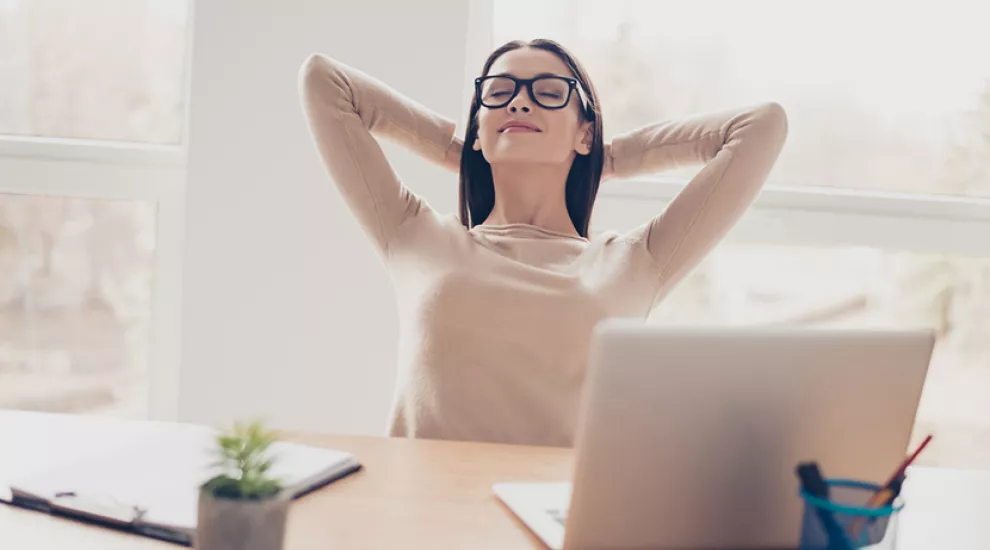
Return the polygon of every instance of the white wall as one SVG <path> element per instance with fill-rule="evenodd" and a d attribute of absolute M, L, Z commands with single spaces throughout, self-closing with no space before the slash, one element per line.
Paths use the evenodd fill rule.
<path fill-rule="evenodd" d="M 339 433 L 383 433 L 394 382 L 397 327 L 393 298 L 385 269 L 343 204 L 318 159 L 302 117 L 296 89 L 296 71 L 309 52 L 320 51 L 366 71 L 448 117 L 459 119 L 463 113 L 464 75 L 468 29 L 468 0 L 362 0 L 210 0 L 197 2 L 194 32 L 183 282 L 182 359 L 178 415 L 180 420 L 226 424 L 236 418 L 264 417 L 277 427 Z M 456 178 L 393 146 L 385 148 L 408 185 L 440 208 L 455 208 Z"/>

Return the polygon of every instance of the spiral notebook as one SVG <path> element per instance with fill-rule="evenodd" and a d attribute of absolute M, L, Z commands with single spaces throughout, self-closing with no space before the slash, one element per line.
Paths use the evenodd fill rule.
<path fill-rule="evenodd" d="M 12 505 L 190 546 L 195 529 L 199 486 L 217 472 L 209 466 L 217 460 L 214 450 L 215 431 L 209 428 L 185 424 L 138 422 L 43 414 L 1 412 L 0 417 L 0 439 L 14 454 L 0 456 L 0 500 Z M 278 459 L 269 474 L 280 480 L 289 496 L 296 498 L 360 469 L 360 463 L 349 452 L 314 447 L 279 441 L 272 445 L 271 454 Z"/>

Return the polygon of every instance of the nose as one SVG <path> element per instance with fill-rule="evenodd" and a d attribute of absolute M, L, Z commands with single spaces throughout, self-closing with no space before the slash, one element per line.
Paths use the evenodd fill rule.
<path fill-rule="evenodd" d="M 520 110 L 527 113 L 532 110 L 531 100 L 524 86 L 516 95 L 508 105 L 508 111 L 514 113 Z"/>

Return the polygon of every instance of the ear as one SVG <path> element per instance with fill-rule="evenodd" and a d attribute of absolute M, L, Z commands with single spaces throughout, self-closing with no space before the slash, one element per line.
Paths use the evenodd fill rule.
<path fill-rule="evenodd" d="M 480 142 L 480 141 L 481 140 L 476 137 L 472 145 L 472 149 L 476 151 L 481 151 L 482 149 Z"/>
<path fill-rule="evenodd" d="M 575 138 L 574 149 L 579 155 L 586 155 L 590 154 L 591 146 L 593 142 L 594 133 L 591 121 L 585 121 L 580 124 L 579 130 L 576 134 Z"/>

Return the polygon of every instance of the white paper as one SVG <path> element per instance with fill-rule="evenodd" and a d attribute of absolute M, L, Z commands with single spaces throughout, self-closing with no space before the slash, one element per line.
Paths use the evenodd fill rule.
<path fill-rule="evenodd" d="M 136 506 L 146 510 L 145 522 L 190 529 L 195 527 L 199 487 L 219 471 L 209 466 L 217 461 L 216 431 L 205 427 L 183 424 L 119 421 L 74 417 L 35 418 L 0 413 L 0 434 L 5 448 L 16 449 L 15 458 L 0 462 L 0 476 L 19 489 L 49 499 L 61 492 L 73 492 L 82 500 L 120 506 L 126 511 Z M 281 442 L 277 442 L 269 449 L 276 460 L 270 474 L 293 491 L 301 482 L 315 481 L 353 458 L 349 453 Z"/>

